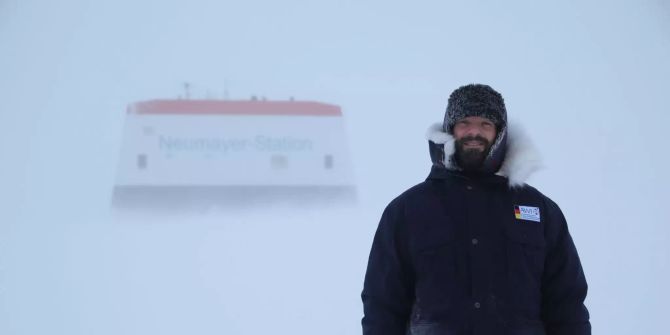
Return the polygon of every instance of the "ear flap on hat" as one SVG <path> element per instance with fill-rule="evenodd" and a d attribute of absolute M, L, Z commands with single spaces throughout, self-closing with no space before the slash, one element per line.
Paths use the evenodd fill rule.
<path fill-rule="evenodd" d="M 444 131 L 441 123 L 436 123 L 429 127 L 426 133 L 426 138 L 429 142 L 429 151 L 433 164 L 445 167 L 451 167 L 450 157 L 452 156 L 455 151 L 455 141 L 452 135 L 449 134 Z"/>

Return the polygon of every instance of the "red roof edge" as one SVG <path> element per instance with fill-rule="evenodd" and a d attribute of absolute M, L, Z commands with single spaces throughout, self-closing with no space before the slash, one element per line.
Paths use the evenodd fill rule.
<path fill-rule="evenodd" d="M 128 106 L 127 112 L 131 114 L 191 115 L 195 114 L 220 115 L 289 115 L 312 116 L 342 116 L 341 107 L 334 105 L 308 101 L 287 101 L 221 100 L 151 100 L 145 101 L 137 102 Z"/>

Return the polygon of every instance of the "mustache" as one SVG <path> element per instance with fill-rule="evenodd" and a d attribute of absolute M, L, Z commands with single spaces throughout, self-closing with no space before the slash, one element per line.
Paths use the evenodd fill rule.
<path fill-rule="evenodd" d="M 481 136 L 467 136 L 469 137 L 464 137 L 458 140 L 457 142 L 460 144 L 462 144 L 466 142 L 471 142 L 473 141 L 478 142 L 483 145 L 487 146 L 490 144 L 488 140 Z"/>

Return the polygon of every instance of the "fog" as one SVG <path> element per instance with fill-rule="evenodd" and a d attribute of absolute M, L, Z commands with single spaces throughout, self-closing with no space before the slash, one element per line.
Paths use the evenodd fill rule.
<path fill-rule="evenodd" d="M 554 4 L 525 1 L 428 1 L 411 4 L 390 1 L 143 1 L 36 1 L 0 0 L 0 329 L 2 334 L 360 334 L 360 293 L 372 236 L 384 206 L 405 189 L 425 179 L 431 166 L 424 132 L 433 122 L 441 122 L 449 93 L 461 85 L 474 82 L 489 84 L 504 96 L 510 118 L 522 124 L 542 153 L 545 167 L 528 182 L 558 203 L 565 214 L 590 286 L 587 301 L 595 334 L 664 334 L 669 277 L 670 228 L 667 132 L 670 121 L 667 99 L 670 88 L 670 6 L 662 0 L 620 1 L 563 1 Z M 268 99 L 317 101 L 341 106 L 356 187 L 354 204 L 261 202 L 238 208 L 214 207 L 192 212 L 120 212 L 111 206 L 127 106 L 135 101 L 178 98 L 188 81 L 192 98 Z"/>

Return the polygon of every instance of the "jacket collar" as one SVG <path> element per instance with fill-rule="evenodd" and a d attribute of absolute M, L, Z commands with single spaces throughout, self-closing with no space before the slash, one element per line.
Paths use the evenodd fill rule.
<path fill-rule="evenodd" d="M 541 157 L 535 147 L 526 134 L 522 127 L 510 121 L 507 128 L 507 150 L 501 166 L 495 175 L 506 178 L 508 184 L 511 188 L 524 186 L 525 182 L 530 176 L 534 172 L 541 168 Z M 430 126 L 425 136 L 429 142 L 429 146 L 433 165 L 429 179 L 439 178 L 441 179 L 450 176 L 459 176 L 465 178 L 473 178 L 467 176 L 453 163 L 454 145 L 454 138 L 449 134 L 443 131 L 442 123 L 437 123 Z M 477 179 L 484 178 L 489 179 L 485 176 L 478 176 Z"/>

